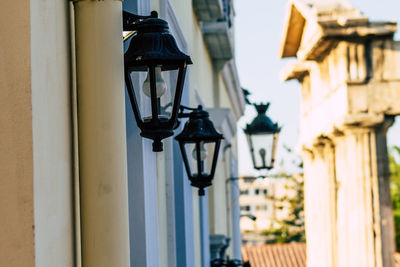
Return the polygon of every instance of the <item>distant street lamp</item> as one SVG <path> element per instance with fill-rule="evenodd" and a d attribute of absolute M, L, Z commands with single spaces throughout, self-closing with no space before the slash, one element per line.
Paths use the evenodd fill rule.
<path fill-rule="evenodd" d="M 199 188 L 199 194 L 200 196 L 204 195 L 204 188 L 210 186 L 215 173 L 217 161 L 219 153 L 220 145 L 223 136 L 217 132 L 212 122 L 209 118 L 209 113 L 202 109 L 201 105 L 196 109 L 189 109 L 193 111 L 185 115 L 182 111 L 179 117 L 189 117 L 189 120 L 185 124 L 183 131 L 177 136 L 175 138 L 179 143 L 181 152 L 187 173 L 192 186 Z"/>
<path fill-rule="evenodd" d="M 271 119 L 267 115 L 266 117 L 266 112 L 269 106 L 269 103 L 264 104 L 254 104 L 258 114 L 251 123 L 247 125 L 244 131 L 247 137 L 250 148 L 251 155 L 253 163 L 255 169 L 259 170 L 266 169 L 268 170 L 273 168 L 274 166 L 278 138 L 281 128 L 277 123 L 273 123 Z"/>
<path fill-rule="evenodd" d="M 163 150 L 162 139 L 173 135 L 173 129 L 176 125 L 181 99 L 187 65 L 192 63 L 189 56 L 180 51 L 173 36 L 169 32 L 168 23 L 164 20 L 158 18 L 157 12 L 153 11 L 150 16 L 140 16 L 125 12 L 123 14 L 123 21 L 124 31 L 134 31 L 135 33 L 131 35 L 129 47 L 124 56 L 125 82 L 127 87 L 131 104 L 138 127 L 141 129 L 141 136 L 153 140 L 153 151 L 157 152 Z M 175 88 L 168 88 L 166 80 L 176 84 Z"/>

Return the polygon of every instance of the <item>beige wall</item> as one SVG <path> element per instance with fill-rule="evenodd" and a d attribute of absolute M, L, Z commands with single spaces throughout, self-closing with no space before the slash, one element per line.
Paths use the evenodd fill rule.
<path fill-rule="evenodd" d="M 0 30 L 2 38 L 0 40 L 0 144 L 0 195 L 0 237 L 0 266 L 27 267 L 34 266 L 34 240 L 33 197 L 33 153 L 31 99 L 30 39 L 30 17 L 28 0 L 15 1 L 11 0 L 1 0 L 0 5 Z"/>
<path fill-rule="evenodd" d="M 193 65 L 189 66 L 190 103 L 192 106 L 197 105 L 199 96 L 207 108 L 216 107 L 220 108 L 225 107 L 232 109 L 229 94 L 220 71 L 214 68 L 212 60 L 209 55 L 208 49 L 204 41 L 202 31 L 192 7 L 192 1 L 170 0 L 173 6 L 188 45 L 188 52 L 193 61 Z M 221 152 L 219 157 L 216 171 L 212 186 L 208 188 L 207 192 L 209 199 L 209 228 L 210 234 L 222 234 L 230 236 L 230 231 L 231 219 L 229 210 L 230 200 L 229 192 L 226 181 L 230 176 L 230 161 L 224 161 L 224 156 L 222 152 L 224 145 L 221 145 Z M 198 233 L 200 230 L 198 223 L 199 218 L 198 209 L 199 205 L 198 200 L 197 190 L 194 190 L 193 204 L 194 208 L 196 259 L 200 257 L 199 250 L 200 242 Z M 230 141 L 236 156 L 236 139 L 234 138 Z M 232 252 L 230 247 L 228 253 Z M 198 264 L 198 259 L 195 263 Z"/>
<path fill-rule="evenodd" d="M 200 26 L 194 13 L 193 14 L 192 1 L 172 0 L 171 1 L 188 45 L 188 54 L 192 57 L 193 65 L 189 65 L 189 82 L 191 91 L 190 98 L 190 102 L 192 105 L 196 104 L 194 90 L 197 90 L 200 94 L 204 102 L 206 107 L 210 107 L 214 106 L 213 69 L 212 62 L 205 44 Z"/>
<path fill-rule="evenodd" d="M 221 107 L 231 107 L 230 97 L 229 96 L 225 85 L 222 78 L 222 75 L 218 75 L 217 77 L 218 87 L 218 106 Z M 239 118 L 234 118 L 237 119 Z"/>
<path fill-rule="evenodd" d="M 210 59 L 206 45 L 203 40 L 203 36 L 196 17 L 193 12 L 191 1 L 171 0 L 170 2 L 173 8 L 187 45 L 188 52 L 194 64 L 188 66 L 188 73 L 187 80 L 190 89 L 189 96 L 189 105 L 194 107 L 199 104 L 196 94 L 200 95 L 202 101 L 204 101 L 206 108 L 214 106 L 213 87 L 213 73 L 211 57 Z M 160 262 L 166 266 L 174 266 L 175 259 L 171 252 L 174 231 L 169 224 L 172 220 L 168 214 L 169 200 L 168 186 L 169 186 L 168 180 L 173 176 L 170 166 L 172 162 L 168 155 L 172 155 L 172 139 L 164 139 L 164 152 L 158 153 L 157 158 L 157 178 L 159 227 L 158 240 Z M 193 187 L 193 219 L 194 227 L 193 231 L 194 241 L 194 266 L 201 267 L 201 255 L 200 218 L 198 189 Z M 150 6 L 151 10 L 158 10 L 162 17 L 161 7 L 166 4 L 166 1 L 160 0 L 150 0 Z"/>
<path fill-rule="evenodd" d="M 188 67 L 188 82 L 190 90 L 190 106 L 196 106 L 199 102 L 204 103 L 205 108 L 220 107 L 231 107 L 226 87 L 223 81 L 221 73 L 214 75 L 215 70 L 212 60 L 209 55 L 208 49 L 204 41 L 202 31 L 199 23 L 192 8 L 192 1 L 170 0 L 188 47 L 188 52 L 194 63 Z M 226 185 L 225 181 L 230 175 L 229 163 L 223 161 L 223 156 L 221 152 L 219 159 L 213 185 L 206 190 L 209 197 L 210 234 L 224 234 L 229 235 L 230 218 L 228 212 L 228 207 Z M 194 187 L 193 192 L 194 235 L 195 249 L 195 266 L 200 266 L 201 262 L 201 253 L 199 201 L 198 189 Z M 170 262 L 170 258 L 168 255 L 168 230 L 165 224 L 159 227 L 159 236 L 160 262 Z M 158 156 L 158 165 L 162 168 L 158 172 L 158 191 L 165 191 L 165 182 L 166 178 L 165 171 L 167 164 L 163 156 Z M 160 222 L 168 220 L 165 194 L 161 193 L 158 202 L 161 209 L 158 213 Z M 161 0 L 151 0 L 151 9 L 160 10 L 165 1 Z M 236 140 L 232 139 L 233 147 L 236 147 Z"/>
<path fill-rule="evenodd" d="M 188 46 L 188 53 L 192 59 L 193 65 L 188 66 L 188 73 L 190 93 L 190 105 L 193 106 L 199 104 L 196 95 L 198 93 L 206 108 L 215 106 L 214 95 L 213 68 L 211 59 L 204 41 L 201 29 L 193 10 L 192 1 L 170 0 L 171 3 L 176 14 Z M 196 267 L 201 265 L 201 258 L 200 227 L 199 202 L 198 189 L 194 188 L 193 193 L 194 234 L 195 248 L 195 265 Z M 211 196 L 213 188 L 208 188 L 207 194 Z M 217 177 L 219 171 L 217 168 L 216 177 Z M 210 228 L 210 233 L 215 233 L 211 230 Z"/>
<path fill-rule="evenodd" d="M 0 151 L 7 151 L 0 156 L 0 231 L 0 266 L 26 267 L 33 266 L 73 266 L 73 255 L 72 188 L 72 158 L 70 108 L 69 36 L 68 3 L 62 0 L 52 1 L 7 1 L 0 1 L 0 35 L 8 37 L 0 39 L 0 121 L 2 126 L 0 132 Z"/>

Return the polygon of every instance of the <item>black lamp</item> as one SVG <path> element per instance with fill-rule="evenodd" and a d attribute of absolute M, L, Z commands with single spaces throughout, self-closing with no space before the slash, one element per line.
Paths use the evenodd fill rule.
<path fill-rule="evenodd" d="M 124 12 L 123 19 L 124 31 L 136 31 L 131 37 L 129 47 L 124 56 L 125 81 L 135 118 L 138 126 L 141 130 L 141 136 L 153 140 L 153 151 L 159 152 L 163 150 L 162 139 L 173 135 L 173 129 L 177 122 L 177 117 L 179 110 L 187 65 L 192 63 L 189 56 L 180 51 L 173 36 L 169 32 L 168 23 L 164 20 L 158 18 L 157 12 L 153 11 L 150 16 L 140 16 Z"/>
<path fill-rule="evenodd" d="M 268 170 L 273 168 L 275 159 L 276 150 L 278 139 L 279 134 L 281 129 L 277 123 L 273 123 L 271 119 L 267 115 L 266 117 L 266 112 L 269 106 L 269 103 L 264 104 L 254 104 L 258 114 L 251 123 L 247 125 L 244 131 L 247 137 L 250 148 L 251 155 L 253 163 L 255 169 L 259 170 L 266 169 Z"/>
<path fill-rule="evenodd" d="M 199 188 L 199 194 L 200 196 L 204 195 L 204 188 L 210 186 L 215 173 L 216 167 L 221 141 L 224 137 L 217 132 L 212 122 L 209 118 L 209 113 L 203 110 L 201 105 L 196 109 L 191 109 L 192 113 L 180 115 L 180 117 L 189 117 L 189 120 L 185 124 L 183 131 L 177 136 L 175 138 L 179 143 L 183 159 L 188 176 L 192 186 Z"/>

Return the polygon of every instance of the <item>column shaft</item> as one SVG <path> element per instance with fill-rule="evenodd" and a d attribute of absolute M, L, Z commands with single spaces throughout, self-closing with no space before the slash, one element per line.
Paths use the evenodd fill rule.
<path fill-rule="evenodd" d="M 126 130 L 123 64 L 122 23 L 122 1 L 105 0 L 107 1 L 75 1 L 76 48 L 77 64 L 79 148 L 80 187 L 81 199 L 82 251 L 83 267 L 129 267 L 129 237 L 128 212 Z"/>
<path fill-rule="evenodd" d="M 307 251 L 308 251 L 307 266 L 314 267 L 324 266 L 328 267 L 332 267 L 336 266 L 336 227 L 335 222 L 336 218 L 335 187 L 334 155 L 335 155 L 334 147 L 330 140 L 324 138 L 317 141 L 311 150 L 303 156 L 304 164 L 304 172 L 306 227 Z"/>
<path fill-rule="evenodd" d="M 386 144 L 386 134 L 387 126 L 383 125 L 375 128 L 358 128 L 346 130 L 342 136 L 336 138 L 336 169 L 338 184 L 337 202 L 338 208 L 337 228 L 341 230 L 338 234 L 338 258 L 339 266 L 386 267 L 394 267 L 393 256 L 395 251 L 393 235 L 393 224 L 390 194 L 387 149 Z"/>

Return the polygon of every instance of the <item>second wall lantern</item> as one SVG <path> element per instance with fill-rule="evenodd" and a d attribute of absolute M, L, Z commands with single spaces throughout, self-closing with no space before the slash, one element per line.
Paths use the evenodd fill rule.
<path fill-rule="evenodd" d="M 217 161 L 219 153 L 220 145 L 223 136 L 217 132 L 212 122 L 209 118 L 209 113 L 202 109 L 202 105 L 196 109 L 192 109 L 192 112 L 180 117 L 189 117 L 189 120 L 185 124 L 183 131 L 174 138 L 179 142 L 179 144 L 185 167 L 192 186 L 199 188 L 199 195 L 201 196 L 205 194 L 204 188 L 210 186 L 215 173 Z"/>
<path fill-rule="evenodd" d="M 157 12 L 152 11 L 151 16 L 139 16 L 124 12 L 123 17 L 124 31 L 135 31 L 130 40 L 129 47 L 124 56 L 125 82 L 136 121 L 138 126 L 141 130 L 141 136 L 153 140 L 153 151 L 158 152 L 163 150 L 163 145 L 161 140 L 173 135 L 173 129 L 176 125 L 184 83 L 187 64 L 193 64 L 189 56 L 180 51 L 173 36 L 169 32 L 168 23 L 164 20 L 158 18 Z"/>

